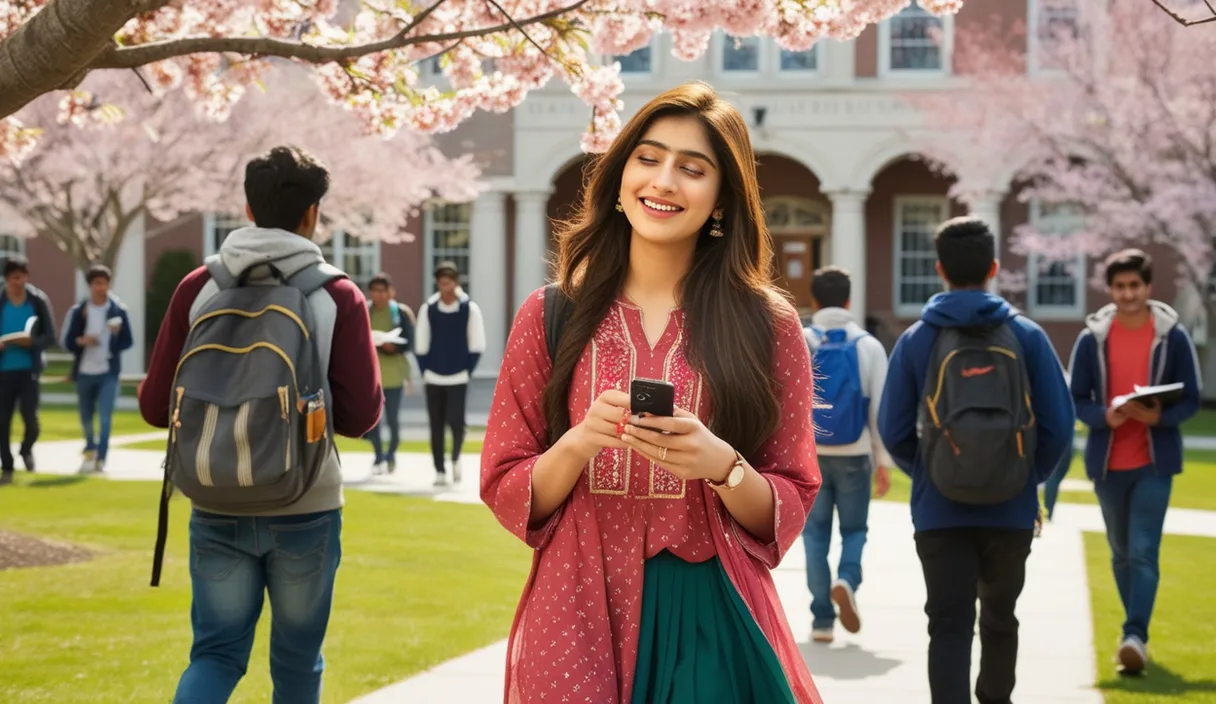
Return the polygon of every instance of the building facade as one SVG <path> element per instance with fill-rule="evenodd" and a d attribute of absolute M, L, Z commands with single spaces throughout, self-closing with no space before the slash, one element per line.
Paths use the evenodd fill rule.
<path fill-rule="evenodd" d="M 653 96 L 682 81 L 705 79 L 737 106 L 749 123 L 759 162 L 758 173 L 781 282 L 806 313 L 811 271 L 827 263 L 847 267 L 854 279 L 853 311 L 888 348 L 941 285 L 935 274 L 932 233 L 940 221 L 969 212 L 989 222 L 999 234 L 1002 267 L 1026 273 L 1026 290 L 1010 297 L 1046 330 L 1064 360 L 1086 314 L 1106 303 L 1106 294 L 1088 285 L 1093 263 L 1080 258 L 1063 263 L 1016 256 L 1008 247 L 1014 227 L 1030 221 L 1065 236 L 1079 221 L 1069 209 L 1020 200 L 1013 163 L 965 186 L 978 196 L 965 204 L 948 197 L 956 177 L 936 173 L 913 151 L 921 119 L 902 97 L 910 91 L 957 89 L 962 83 L 950 71 L 955 36 L 997 14 L 1030 28 L 1022 39 L 1030 72 L 1050 73 L 1041 54 L 1042 42 L 1060 27 L 1076 26 L 1075 6 L 1059 0 L 969 0 L 960 14 L 940 21 L 914 5 L 849 42 L 823 41 L 807 52 L 785 52 L 768 39 L 715 36 L 709 51 L 696 62 L 673 59 L 669 36 L 657 35 L 651 45 L 622 59 L 626 118 Z M 434 263 L 447 259 L 459 264 L 467 291 L 483 308 L 489 345 L 478 374 L 496 375 L 512 316 L 526 295 L 546 282 L 555 223 L 570 216 L 578 201 L 586 160 L 578 145 L 590 112 L 564 85 L 556 83 L 534 92 L 511 115 L 479 115 L 440 141 L 450 153 L 473 151 L 485 165 L 486 191 L 472 204 L 435 204 L 410 229 L 415 241 L 389 245 L 342 235 L 324 246 L 329 258 L 363 284 L 379 269 L 393 276 L 400 299 L 415 307 L 433 290 Z M 204 257 L 242 220 L 220 214 L 202 214 L 147 228 L 140 283 L 147 283 L 162 252 L 184 248 Z M 71 285 L 71 266 L 43 243 L 29 242 L 36 280 L 50 292 L 57 311 L 64 311 L 79 290 Z M 1172 252 L 1154 251 L 1160 262 L 1155 296 L 1170 303 L 1175 299 Z"/>

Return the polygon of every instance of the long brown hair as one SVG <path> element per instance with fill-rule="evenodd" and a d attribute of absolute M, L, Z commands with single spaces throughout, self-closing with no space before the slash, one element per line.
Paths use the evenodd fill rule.
<path fill-rule="evenodd" d="M 677 300 L 684 312 L 688 330 L 687 361 L 706 379 L 712 404 L 711 430 L 746 456 L 755 452 L 777 429 L 781 412 L 772 373 L 775 321 L 781 300 L 773 288 L 773 248 L 765 222 L 747 126 L 738 112 L 703 81 L 675 87 L 651 100 L 627 123 L 607 151 L 593 161 L 578 212 L 558 232 L 557 283 L 573 301 L 573 311 L 565 327 L 544 397 L 544 407 L 551 437 L 556 438 L 569 429 L 568 399 L 575 367 L 593 335 L 621 292 L 627 275 L 632 227 L 625 216 L 615 211 L 625 166 L 649 126 L 661 116 L 691 116 L 705 126 L 722 174 L 718 204 L 722 208 L 724 237 L 710 237 L 708 222 L 699 235 L 691 268 L 677 290 Z"/>

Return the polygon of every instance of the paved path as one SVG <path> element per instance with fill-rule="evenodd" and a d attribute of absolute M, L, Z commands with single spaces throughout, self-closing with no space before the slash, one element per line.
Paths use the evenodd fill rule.
<path fill-rule="evenodd" d="M 866 581 L 858 595 L 865 626 L 860 634 L 850 635 L 839 629 L 836 643 L 826 647 L 809 643 L 810 616 L 802 544 L 797 542 L 773 576 L 800 647 L 827 704 L 870 704 L 875 702 L 928 703 L 926 652 L 928 643 L 924 610 L 924 588 L 907 505 L 879 501 L 872 504 L 869 539 L 864 556 Z M 1081 531 L 1103 531 L 1101 514 L 1095 505 L 1061 504 L 1042 538 L 1035 541 L 1028 565 L 1027 585 L 1019 604 L 1022 649 L 1019 658 L 1017 699 L 1037 704 L 1102 704 L 1101 694 L 1092 688 L 1096 673 Z M 501 700 L 506 641 L 473 652 L 357 700 L 353 704 L 493 703 Z M 429 455 L 402 454 L 395 476 L 369 477 L 370 453 L 347 453 L 343 476 L 349 489 L 433 497 L 437 500 L 479 504 L 476 479 L 479 456 L 465 457 L 465 485 L 434 490 Z M 106 476 L 116 480 L 160 480 L 160 452 L 122 449 L 121 444 L 112 449 Z M 37 447 L 41 471 L 54 474 L 72 474 L 79 465 L 79 441 L 43 443 Z M 1169 509 L 1166 532 L 1216 537 L 1216 512 Z M 161 437 L 160 433 L 119 438 L 118 443 Z M 976 642 L 973 675 L 978 671 L 979 648 Z M 834 543 L 831 558 L 834 564 L 839 546 Z"/>

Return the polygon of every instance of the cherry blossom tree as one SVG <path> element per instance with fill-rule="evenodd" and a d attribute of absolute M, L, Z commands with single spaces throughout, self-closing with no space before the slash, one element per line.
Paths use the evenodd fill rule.
<path fill-rule="evenodd" d="M 1018 197 L 1054 206 L 1079 209 L 1084 218 L 1082 227 L 1066 238 L 1025 225 L 1017 227 L 1011 245 L 1020 254 L 1035 252 L 1047 260 L 1063 260 L 1083 254 L 1096 259 L 1122 247 L 1159 243 L 1178 252 L 1178 284 L 1204 300 L 1209 319 L 1216 320 L 1216 289 L 1212 288 L 1216 222 L 1216 34 L 1172 23 L 1151 4 L 1134 0 L 1109 0 L 1101 10 L 1086 4 L 1056 0 L 1043 4 L 1081 8 L 1075 20 L 1037 28 L 1038 71 L 1027 71 L 1025 27 L 990 27 L 957 37 L 955 70 L 965 75 L 964 90 L 908 96 L 925 117 L 925 126 L 950 136 L 946 139 L 923 139 L 922 148 L 959 177 L 953 196 L 966 200 L 970 192 L 1003 179 L 1025 184 Z"/>
<path fill-rule="evenodd" d="M 220 123 L 195 116 L 194 105 L 179 91 L 157 97 L 144 91 L 136 77 L 129 73 L 103 73 L 88 78 L 81 93 L 42 96 L 19 114 L 21 120 L 48 126 L 39 146 L 20 163 L 0 157 L 0 221 L 21 237 L 46 237 L 69 255 L 82 272 L 95 262 L 113 267 L 125 236 L 142 215 L 167 222 L 185 212 L 205 211 L 243 212 L 243 166 L 252 155 L 278 144 L 297 144 L 322 160 L 331 171 L 331 189 L 321 207 L 327 232 L 340 229 L 362 237 L 396 242 L 410 237 L 404 225 L 429 198 L 460 202 L 476 198 L 479 170 L 469 156 L 449 160 L 427 136 L 407 131 L 390 140 L 362 133 L 344 112 L 327 104 L 310 81 L 281 70 L 271 75 L 281 89 L 270 95 L 256 92 L 238 105 L 230 120 Z M 59 103 L 96 92 L 133 95 L 127 115 L 103 103 L 63 105 Z M 61 111 L 73 116 L 70 122 L 60 124 L 55 117 Z"/>
<path fill-rule="evenodd" d="M 704 52 L 716 27 L 738 36 L 768 35 L 789 51 L 807 50 L 820 38 L 851 39 L 864 28 L 905 8 L 912 0 L 405 0 L 43 0 L 0 1 L 0 119 L 0 153 L 27 154 L 43 124 L 12 119 L 13 113 L 41 94 L 76 87 L 90 71 L 137 70 L 155 91 L 180 90 L 220 118 L 264 75 L 269 57 L 287 58 L 310 66 L 328 98 L 352 111 L 367 128 L 390 134 L 406 126 L 425 133 L 449 130 L 478 110 L 504 112 L 520 104 L 528 92 L 559 76 L 592 108 L 585 149 L 602 151 L 620 127 L 619 64 L 600 65 L 599 55 L 623 55 L 646 45 L 657 30 L 671 32 L 676 57 L 691 61 Z M 438 58 L 449 84 L 442 89 L 420 80 L 420 64 Z M 920 5 L 934 14 L 957 12 L 964 0 L 919 0 Z"/>

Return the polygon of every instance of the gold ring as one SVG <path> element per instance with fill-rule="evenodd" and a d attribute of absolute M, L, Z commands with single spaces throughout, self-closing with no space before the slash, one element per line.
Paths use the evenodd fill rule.
<path fill-rule="evenodd" d="M 666 447 L 662 447 L 662 452 L 660 456 L 661 461 L 665 461 L 667 457 L 668 448 Z"/>

